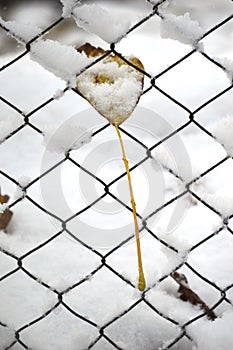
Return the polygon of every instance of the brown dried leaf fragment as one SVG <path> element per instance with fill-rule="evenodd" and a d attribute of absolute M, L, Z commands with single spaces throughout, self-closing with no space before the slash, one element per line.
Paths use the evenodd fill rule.
<path fill-rule="evenodd" d="M 172 272 L 171 277 L 179 284 L 179 288 L 178 291 L 180 295 L 181 300 L 190 302 L 192 305 L 196 305 L 200 306 L 200 308 L 206 312 L 208 312 L 207 317 L 209 319 L 213 321 L 217 318 L 216 314 L 212 311 L 211 312 L 209 308 L 201 298 L 192 290 L 191 289 L 188 284 L 188 281 L 185 275 L 177 272 Z"/>
<path fill-rule="evenodd" d="M 85 44 L 77 48 L 77 51 L 80 53 L 86 53 L 84 54 L 88 57 L 94 57 L 98 58 L 98 56 L 101 56 L 109 52 L 109 56 L 105 57 L 104 59 L 107 61 L 113 61 L 117 62 L 119 66 L 124 65 L 122 64 L 127 65 L 127 63 L 122 59 L 118 56 L 108 51 L 101 49 L 103 48 L 97 47 L 97 48 L 88 43 L 85 43 Z M 127 60 L 133 64 L 135 66 L 142 70 L 144 70 L 144 67 L 142 63 L 138 58 L 134 57 L 127 57 Z"/>
<path fill-rule="evenodd" d="M 85 53 L 87 57 L 95 57 L 100 56 L 106 53 L 106 51 L 99 47 L 97 48 L 93 46 L 88 43 L 85 43 L 85 44 L 77 48 L 77 51 L 80 53 Z"/>
<path fill-rule="evenodd" d="M 0 193 L 0 204 L 4 204 L 8 202 L 9 200 L 9 196 L 7 195 L 1 195 Z"/>
<path fill-rule="evenodd" d="M 9 223 L 12 217 L 13 213 L 11 210 L 7 209 L 2 213 L 0 215 L 0 230 L 5 230 Z M 7 195 L 0 195 L 0 204 L 4 204 L 8 202 L 9 200 L 9 196 Z"/>

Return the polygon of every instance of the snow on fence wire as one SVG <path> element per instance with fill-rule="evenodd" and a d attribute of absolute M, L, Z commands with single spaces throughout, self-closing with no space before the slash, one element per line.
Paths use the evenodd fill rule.
<path fill-rule="evenodd" d="M 143 221 L 143 230 L 156 240 L 174 253 L 179 255 L 179 250 L 159 237 L 156 233 L 147 226 L 147 220 L 178 200 L 188 194 L 197 201 L 202 203 L 208 210 L 214 212 L 222 221 L 221 225 L 206 237 L 191 247 L 179 266 L 165 274 L 138 296 L 137 301 L 122 311 L 102 326 L 73 309 L 63 298 L 70 292 L 94 276 L 104 267 L 130 287 L 135 288 L 134 284 L 110 265 L 108 261 L 109 257 L 115 253 L 131 239 L 131 235 L 106 254 L 101 253 L 96 249 L 76 237 L 67 227 L 67 222 L 71 219 L 65 220 L 48 211 L 26 193 L 29 188 L 51 172 L 58 166 L 70 160 L 85 173 L 96 179 L 95 174 L 82 167 L 71 158 L 70 152 L 66 152 L 65 156 L 62 161 L 54 165 L 48 170 L 25 185 L 23 184 L 3 170 L 0 170 L 0 174 L 17 186 L 21 188 L 23 195 L 9 205 L 9 209 L 13 211 L 16 204 L 26 199 L 41 211 L 45 212 L 60 222 L 62 229 L 40 244 L 21 256 L 14 255 L 5 248 L 0 247 L 1 251 L 5 256 L 15 260 L 18 266 L 0 277 L 0 289 L 2 282 L 7 283 L 7 280 L 19 271 L 25 274 L 31 279 L 54 293 L 57 298 L 57 302 L 45 311 L 41 315 L 13 331 L 14 335 L 10 337 L 8 343 L 3 341 L 2 349 L 16 349 L 16 343 L 26 349 L 32 348 L 22 338 L 23 332 L 46 318 L 61 305 L 75 317 L 83 321 L 96 329 L 99 334 L 84 347 L 78 344 L 75 349 L 95 349 L 98 344 L 105 339 L 108 348 L 122 350 L 126 349 L 123 344 L 107 334 L 106 329 L 119 320 L 140 304 L 146 305 L 152 311 L 169 323 L 177 326 L 179 332 L 172 338 L 163 342 L 160 349 L 177 349 L 181 341 L 187 338 L 191 343 L 195 341 L 189 331 L 189 326 L 206 317 L 212 319 L 216 318 L 215 311 L 218 306 L 225 302 L 233 306 L 231 300 L 227 297 L 227 293 L 233 286 L 233 278 L 224 289 L 198 271 L 188 262 L 188 254 L 215 237 L 225 229 L 232 235 L 233 231 L 228 225 L 229 221 L 233 217 L 233 213 L 224 215 L 193 190 L 192 185 L 230 159 L 230 154 L 200 174 L 187 182 L 169 166 L 164 168 L 173 176 L 185 185 L 183 192 L 168 201 L 158 208 L 154 209 Z M 77 281 L 61 292 L 29 271 L 24 265 L 25 259 L 61 236 L 64 232 L 76 240 L 98 258 L 100 262 L 98 266 L 83 278 Z M 204 303 L 200 309 L 198 315 L 183 323 L 163 312 L 153 305 L 147 297 L 148 293 L 156 286 L 171 277 L 179 283 L 180 275 L 175 275 L 181 266 L 185 266 L 189 270 L 204 283 L 215 289 L 219 296 L 218 301 L 208 307 Z M 134 165 L 132 172 L 143 163 L 150 160 L 152 151 L 183 130 L 191 125 L 195 125 L 203 133 L 216 140 L 210 131 L 195 119 L 196 114 L 231 90 L 233 86 L 232 82 L 225 88 L 210 99 L 206 100 L 200 107 L 193 111 L 158 86 L 156 82 L 159 77 L 164 76 L 198 51 L 207 61 L 225 72 L 228 70 L 224 63 L 211 57 L 198 47 L 198 42 L 223 26 L 233 18 L 232 14 L 203 34 L 193 44 L 193 48 L 183 57 L 179 59 L 154 77 L 144 69 L 143 74 L 150 79 L 150 86 L 143 91 L 143 96 L 154 90 L 166 97 L 172 104 L 177 105 L 189 115 L 188 120 L 171 133 L 149 147 L 122 126 L 121 131 L 135 142 L 139 147 L 143 148 L 145 155 L 143 160 Z M 5 143 L 26 127 L 30 128 L 36 133 L 43 134 L 42 130 L 33 124 L 31 117 L 54 101 L 56 96 L 49 98 L 28 113 L 21 110 L 11 101 L 0 95 L 1 101 L 20 115 L 24 123 L 5 136 L 3 142 Z M 0 68 L 0 74 L 10 67 L 14 69 L 14 65 L 30 53 L 32 44 L 61 23 L 65 19 L 61 17 L 26 43 L 24 52 Z M 127 33 L 131 33 L 141 26 L 153 16 L 163 17 L 158 7 L 165 1 L 151 2 L 151 12 L 130 28 Z M 134 69 L 138 69 L 117 50 L 117 45 L 110 43 L 108 54 L 113 53 L 122 59 Z M 104 183 L 106 193 L 111 194 L 111 186 L 125 176 L 124 172 L 110 184 Z M 94 138 L 108 128 L 109 124 L 96 130 L 92 136 Z M 64 94 L 71 91 L 77 95 L 77 91 L 68 85 L 64 90 Z M 4 322 L 0 320 L 0 327 L 12 331 L 11 327 Z M 7 32 L 12 33 L 10 28 L 1 23 L 1 28 Z M 112 196 L 128 210 L 131 210 L 120 199 Z M 91 64 L 87 69 L 103 59 L 106 54 Z M 186 292 L 189 288 L 186 284 L 179 284 L 181 293 L 183 288 L 187 287 Z M 84 210 L 88 210 L 93 204 L 89 204 L 85 209 L 75 215 L 80 215 Z M 184 293 L 183 298 L 189 301 L 189 296 Z M 196 304 L 202 305 L 197 296 Z M 151 345 L 150 349 L 158 349 L 158 347 Z M 193 297 L 192 291 L 188 290 Z M 5 190 L 2 189 L 2 196 Z M 78 298 L 78 288 L 76 292 Z M 26 298 L 30 298 L 29 294 Z"/>

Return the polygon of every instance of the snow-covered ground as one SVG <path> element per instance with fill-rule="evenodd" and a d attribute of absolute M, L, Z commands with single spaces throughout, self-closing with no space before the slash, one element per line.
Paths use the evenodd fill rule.
<path fill-rule="evenodd" d="M 142 231 L 141 246 L 148 291 L 143 296 L 137 289 L 137 268 L 136 249 L 134 240 L 108 255 L 114 247 L 134 232 L 132 213 L 108 196 L 95 203 L 94 207 L 66 222 L 67 232 L 62 231 L 62 222 L 41 210 L 48 210 L 65 221 L 105 193 L 104 185 L 79 169 L 73 162 L 79 163 L 107 184 L 122 174 L 124 170 L 114 128 L 108 127 L 91 138 L 90 133 L 105 125 L 106 121 L 82 98 L 72 90 L 62 93 L 68 84 L 73 84 L 75 74 L 91 61 L 78 54 L 76 62 L 72 46 L 79 46 L 87 41 L 106 50 L 112 40 L 116 43 L 116 50 L 126 56 L 135 55 L 143 64 L 146 72 L 154 77 L 192 50 L 193 45 L 227 68 L 225 72 L 198 52 L 193 53 L 178 65 L 155 80 L 156 85 L 192 112 L 198 110 L 201 105 L 231 85 L 233 60 L 233 20 L 228 21 L 197 44 L 197 38 L 233 13 L 233 3 L 229 0 L 190 1 L 180 0 L 167 1 L 160 9 L 163 21 L 155 15 L 124 37 L 128 29 L 152 11 L 152 5 L 144 0 L 121 2 L 94 1 L 82 2 L 84 6 L 73 11 L 73 17 L 69 17 L 75 1 L 62 0 L 63 6 L 55 12 L 49 1 L 19 7 L 0 22 L 14 34 L 9 51 L 0 55 L 0 66 L 5 65 L 25 49 L 22 43 L 44 29 L 63 13 L 67 18 L 47 35 L 32 47 L 32 52 L 0 72 L 0 96 L 27 114 L 52 97 L 53 101 L 31 115 L 29 123 L 43 132 L 44 136 L 28 125 L 0 144 L 0 179 L 1 193 L 10 195 L 10 204 L 19 201 L 11 207 L 13 217 L 5 232 L 0 230 L 0 301 L 0 349 L 20 350 L 26 348 L 37 350 L 87 349 L 100 335 L 104 326 L 104 334 L 92 348 L 96 350 L 112 350 L 115 344 L 122 350 L 144 350 L 166 349 L 184 330 L 182 326 L 203 313 L 201 309 L 179 299 L 178 286 L 171 277 L 163 278 L 182 265 L 178 271 L 185 274 L 191 287 L 210 308 L 226 297 L 214 310 L 217 316 L 215 321 L 208 320 L 205 316 L 186 325 L 185 330 L 190 339 L 184 336 L 170 348 L 178 350 L 210 350 L 231 349 L 233 345 L 233 257 L 232 219 L 223 221 L 233 214 L 233 185 L 232 138 L 233 134 L 232 89 L 194 114 L 194 119 L 216 137 L 216 140 L 192 123 L 152 151 L 152 157 L 132 172 L 132 176 L 138 213 L 147 220 L 147 227 L 162 241 L 176 249 L 170 249 L 148 232 Z M 121 126 L 149 147 L 189 121 L 189 113 L 154 88 L 142 96 L 133 115 Z M 0 99 L 0 139 L 4 140 L 12 132 L 23 125 L 23 116 Z M 157 215 L 149 216 L 154 210 L 185 190 L 184 183 L 165 169 L 171 169 L 187 182 L 197 178 L 189 189 L 217 211 L 215 212 L 189 193 L 167 206 Z M 145 149 L 124 133 L 127 154 L 131 167 L 146 156 Z M 130 207 L 126 177 L 109 187 L 111 192 Z M 65 158 L 65 152 L 72 147 L 69 159 L 40 180 L 33 182 L 47 169 Z M 219 162 L 219 166 L 198 179 L 198 177 Z M 89 246 L 84 246 L 70 236 L 70 232 Z M 8 35 L 1 28 L 3 42 L 8 41 Z M 63 304 L 58 304 L 58 293 L 63 293 Z M 150 86 L 150 78 L 145 77 L 144 89 Z M 17 258 L 22 258 L 22 268 L 18 269 Z M 20 342 L 13 343 L 18 329 Z M 74 139 L 81 129 L 83 139 Z M 101 258 L 106 255 L 106 266 L 102 265 Z M 211 238 L 198 245 L 203 240 L 213 234 Z M 120 278 L 115 272 L 124 277 L 129 283 Z M 25 22 L 31 29 L 25 31 Z M 94 7 L 84 5 L 93 3 Z"/>

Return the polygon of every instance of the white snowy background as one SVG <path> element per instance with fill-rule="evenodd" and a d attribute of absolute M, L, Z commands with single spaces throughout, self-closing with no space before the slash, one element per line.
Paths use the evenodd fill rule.
<path fill-rule="evenodd" d="M 46 28 L 63 14 L 65 19 L 31 47 L 31 52 L 0 72 L 0 96 L 15 106 L 26 115 L 51 97 L 57 97 L 30 117 L 31 124 L 45 133 L 45 137 L 29 126 L 24 127 L 8 139 L 4 139 L 24 123 L 23 116 L 0 99 L 0 147 L 0 184 L 2 193 L 10 196 L 10 203 L 19 200 L 11 209 L 14 214 L 6 233 L 0 230 L 0 325 L 0 349 L 22 350 L 26 347 L 35 350 L 86 349 L 99 335 L 99 329 L 107 324 L 102 338 L 91 348 L 95 350 L 110 350 L 115 348 L 109 338 L 121 349 L 149 350 L 164 349 L 182 332 L 181 326 L 204 312 L 199 308 L 179 299 L 177 284 L 169 277 L 158 283 L 159 279 L 170 274 L 179 265 L 186 262 L 179 270 L 187 276 L 191 288 L 211 307 L 222 299 L 221 290 L 226 290 L 225 296 L 229 302 L 223 300 L 215 309 L 217 319 L 211 322 L 205 316 L 187 325 L 185 330 L 192 341 L 184 337 L 171 348 L 179 350 L 210 350 L 231 349 L 233 345 L 233 276 L 233 237 L 229 229 L 233 229 L 232 219 L 223 228 L 223 219 L 233 215 L 233 161 L 233 114 L 232 107 L 233 93 L 231 89 L 195 114 L 195 120 L 215 136 L 216 140 L 192 123 L 179 133 L 191 162 L 193 178 L 198 176 L 228 156 L 227 160 L 198 180 L 191 187 L 192 191 L 215 209 L 219 214 L 207 208 L 202 202 L 188 194 L 184 197 L 188 209 L 183 219 L 172 233 L 167 234 L 166 229 L 173 207 L 168 205 L 156 223 L 148 221 L 149 228 L 160 238 L 175 248 L 180 254 L 174 253 L 148 234 L 143 235 L 141 241 L 144 266 L 148 289 L 143 302 L 137 289 L 124 282 L 105 266 L 101 267 L 91 278 L 86 278 L 101 265 L 101 257 L 73 240 L 65 233 L 55 236 L 62 228 L 59 222 L 55 223 L 29 199 L 25 198 L 22 189 L 39 176 L 43 157 L 49 137 L 72 116 L 91 108 L 87 102 L 71 90 L 61 93 L 68 84 L 74 84 L 74 75 L 88 63 L 83 57 L 76 61 L 73 48 L 87 42 L 107 50 L 110 42 L 117 42 L 116 50 L 126 56 L 135 55 L 142 61 L 146 71 L 153 77 L 190 52 L 193 45 L 227 68 L 225 72 L 198 52 L 194 53 L 178 65 L 156 80 L 157 86 L 194 112 L 204 103 L 231 85 L 233 73 L 233 20 L 228 21 L 196 45 L 196 39 L 233 13 L 233 2 L 229 0 L 175 0 L 167 1 L 160 9 L 164 19 L 154 16 L 123 38 L 128 29 L 151 12 L 154 1 L 82 1 L 83 6 L 74 8 L 76 1 L 63 0 L 62 5 L 53 1 L 17 2 L 11 9 L 2 5 L 0 24 L 11 31 L 11 36 L 0 28 L 0 65 L 4 66 L 25 50 L 25 43 Z M 189 121 L 189 114 L 157 90 L 153 89 L 141 97 L 138 108 L 147 108 L 157 113 L 175 129 Z M 137 286 L 136 250 L 134 242 L 117 250 L 106 258 L 106 264 Z M 77 182 L 80 171 L 66 161 L 62 166 L 62 186 L 66 200 L 74 212 L 83 208 Z M 80 162 L 100 144 L 117 138 L 109 126 L 105 131 L 95 136 L 88 145 L 75 144 L 70 156 Z M 56 161 L 63 159 L 67 146 L 67 135 L 72 138 L 79 125 L 67 126 L 51 146 Z M 133 179 L 138 212 L 143 211 L 150 188 L 142 180 L 140 172 L 134 172 Z M 98 171 L 107 183 L 123 172 L 123 166 L 117 159 L 111 164 L 113 150 L 105 150 L 109 165 Z M 184 189 L 181 182 L 164 169 L 165 193 L 166 201 L 181 193 Z M 167 156 L 168 141 L 152 152 L 154 161 L 173 169 L 172 157 Z M 38 180 L 26 190 L 27 195 L 41 206 L 45 207 L 40 191 L 40 184 Z M 141 159 L 139 147 L 131 141 L 128 152 L 133 163 Z M 139 135 L 127 123 L 124 127 L 150 147 L 155 141 L 147 135 Z M 102 214 L 96 224 L 116 225 L 121 232 L 119 222 Z M 84 279 L 84 281 L 63 295 L 64 305 L 55 306 L 58 302 L 56 291 L 62 292 Z M 189 253 L 189 249 L 219 229 L 218 233 Z M 21 265 L 37 279 L 30 278 L 17 264 L 17 258 L 24 257 Z M 14 343 L 15 333 L 31 322 L 33 323 L 19 333 L 21 342 Z M 167 131 L 158 125 L 157 136 L 164 137 Z M 176 322 L 176 325 L 156 313 L 153 308 Z M 51 241 L 26 256 L 29 252 L 52 237 Z M 132 222 L 132 214 L 124 211 L 123 218 Z M 105 120 L 92 111 L 99 124 L 104 124 Z M 103 256 L 109 250 L 93 247 Z M 75 218 L 68 227 L 72 231 L 77 223 Z M 198 277 L 189 266 L 202 275 L 207 281 Z M 83 219 L 92 221 L 93 211 Z M 149 87 L 150 79 L 145 78 L 145 89 Z M 90 142 L 90 130 L 83 142 Z M 89 320 L 92 324 L 88 324 L 74 313 Z M 52 308 L 46 317 L 38 319 Z M 51 289 L 45 287 L 41 283 L 49 285 Z M 151 125 L 145 125 L 150 131 Z M 207 282 L 212 282 L 218 289 Z"/>

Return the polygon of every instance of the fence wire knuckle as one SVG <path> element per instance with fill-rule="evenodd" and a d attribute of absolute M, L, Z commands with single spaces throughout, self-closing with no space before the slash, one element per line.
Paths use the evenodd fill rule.
<path fill-rule="evenodd" d="M 23 194 L 10 204 L 9 208 L 13 211 L 15 206 L 23 200 L 27 200 L 40 211 L 57 220 L 61 228 L 45 241 L 36 245 L 30 250 L 18 257 L 0 246 L 0 253 L 17 263 L 15 267 L 0 278 L 0 289 L 1 283 L 20 271 L 56 296 L 56 302 L 37 318 L 32 320 L 18 329 L 14 329 L 15 335 L 14 341 L 7 345 L 3 350 L 12 349 L 15 344 L 20 344 L 23 349 L 31 349 L 22 339 L 21 333 L 47 317 L 60 306 L 64 308 L 75 317 L 97 330 L 99 334 L 90 343 L 86 349 L 93 349 L 99 341 L 104 340 L 109 343 L 110 347 L 119 350 L 127 350 L 117 343 L 108 333 L 108 328 L 113 324 L 129 313 L 140 304 L 144 305 L 157 315 L 165 320 L 170 324 L 178 327 L 179 331 L 175 337 L 159 349 L 174 349 L 181 339 L 185 338 L 191 342 L 194 341 L 189 333 L 189 327 L 200 319 L 215 311 L 218 306 L 225 302 L 233 306 L 231 301 L 226 293 L 233 287 L 232 281 L 224 290 L 208 277 L 195 269 L 188 261 L 188 255 L 215 237 L 225 229 L 232 237 L 233 231 L 228 225 L 233 213 L 228 217 L 223 217 L 221 213 L 203 199 L 200 194 L 196 193 L 192 186 L 230 159 L 229 155 L 220 160 L 215 164 L 205 170 L 198 176 L 186 182 L 181 176 L 168 166 L 161 165 L 165 171 L 170 173 L 174 178 L 185 186 L 183 191 L 171 198 L 160 207 L 156 208 L 144 218 L 137 213 L 141 225 L 140 230 L 146 233 L 166 249 L 175 254 L 179 254 L 178 249 L 159 237 L 148 225 L 148 220 L 158 213 L 187 194 L 203 205 L 222 221 L 222 225 L 208 234 L 205 238 L 194 244 L 189 250 L 185 259 L 172 271 L 162 276 L 151 286 L 144 291 L 136 302 L 114 317 L 108 322 L 102 326 L 73 309 L 65 298 L 68 293 L 75 290 L 78 297 L 78 287 L 88 281 L 103 268 L 120 280 L 129 288 L 135 288 L 132 282 L 120 273 L 109 263 L 108 258 L 133 238 L 135 233 L 130 232 L 127 238 L 105 254 L 101 253 L 96 249 L 79 239 L 69 228 L 68 224 L 75 218 L 87 211 L 107 195 L 111 197 L 131 213 L 132 209 L 112 192 L 112 186 L 125 176 L 126 171 L 114 178 L 111 182 L 107 183 L 72 158 L 72 150 L 69 150 L 62 159 L 38 176 L 30 181 L 25 187 L 21 186 L 15 177 L 0 169 L 0 175 L 13 184 L 21 188 Z M 102 194 L 91 203 L 65 220 L 49 211 L 31 197 L 28 193 L 31 186 L 37 183 L 65 162 L 69 162 L 83 172 L 97 181 L 103 188 Z M 55 288 L 46 281 L 38 277 L 24 266 L 25 259 L 59 238 L 64 233 L 79 243 L 91 254 L 99 259 L 99 264 L 87 274 L 62 291 Z M 219 298 L 214 305 L 210 305 L 209 311 L 200 310 L 200 314 L 183 324 L 179 323 L 176 319 L 164 313 L 151 303 L 148 297 L 149 292 L 170 277 L 171 273 L 176 271 L 183 266 L 198 279 L 212 288 L 219 294 Z M 197 49 L 198 43 L 197 41 L 188 53 L 154 76 L 130 62 L 118 49 L 118 44 L 113 43 L 109 45 L 109 50 L 84 69 L 77 76 L 99 62 L 112 53 L 116 55 L 128 65 L 142 73 L 150 83 L 144 90 L 141 98 L 154 91 L 160 93 L 172 103 L 180 108 L 185 112 L 187 119 L 182 125 L 149 147 L 140 140 L 131 132 L 124 129 L 124 125 L 120 127 L 121 132 L 143 149 L 144 157 L 131 168 L 131 172 L 154 156 L 150 153 L 170 139 L 192 125 L 199 129 L 203 133 L 217 142 L 214 136 L 196 117 L 197 113 L 204 109 L 212 103 L 231 90 L 233 86 L 232 82 L 214 96 L 206 100 L 197 108 L 193 110 L 158 86 L 159 79 L 171 71 L 197 52 L 211 64 L 224 71 L 224 67 L 206 52 Z M 32 132 L 42 135 L 43 131 L 38 126 L 34 125 L 32 116 L 36 119 L 35 114 L 50 105 L 56 98 L 51 95 L 26 114 L 17 104 L 0 95 L 0 102 L 18 114 L 22 120 L 22 124 L 7 135 L 1 143 L 6 143 L 26 127 L 30 128 Z M 41 38 L 51 30 L 57 27 L 65 18 L 60 17 L 26 44 L 24 51 L 1 67 L 0 73 L 12 67 L 30 53 L 32 44 Z M 147 0 L 151 7 L 151 11 L 127 31 L 129 35 L 154 16 L 164 18 L 159 8 L 166 0 L 157 1 L 156 5 L 153 1 Z M 232 14 L 206 31 L 199 40 L 200 41 L 233 19 Z M 110 125 L 107 124 L 92 133 L 92 139 L 102 134 Z M 78 97 L 78 92 L 68 84 L 63 90 L 64 96 L 68 91 Z M 0 320 L 0 327 L 9 328 L 11 327 Z M 1 29 L 9 34 L 10 30 L 0 24 Z"/>

